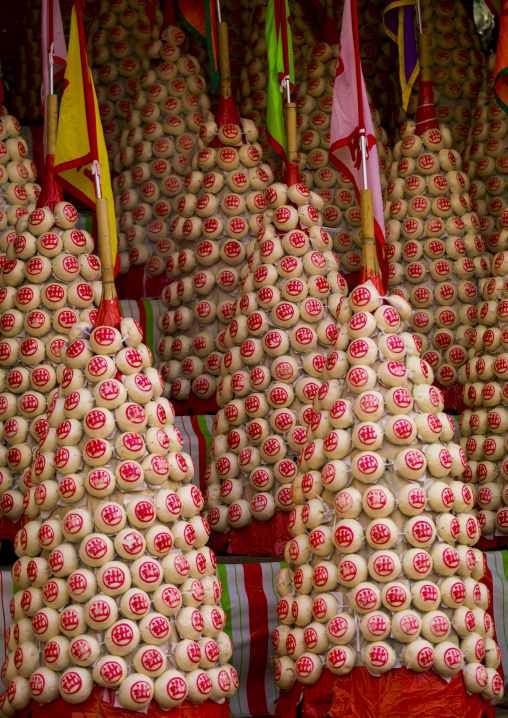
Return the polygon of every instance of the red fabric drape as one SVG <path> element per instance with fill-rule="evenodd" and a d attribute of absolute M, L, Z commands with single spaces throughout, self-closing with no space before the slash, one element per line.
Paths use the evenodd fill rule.
<path fill-rule="evenodd" d="M 342 677 L 335 676 L 326 669 L 316 684 L 307 687 L 297 681 L 290 691 L 282 691 L 276 705 L 275 718 L 296 718 L 299 707 L 301 718 L 400 718 L 407 716 L 415 718 L 494 718 L 496 711 L 492 704 L 483 700 L 478 694 L 471 695 L 466 692 L 461 672 L 447 683 L 432 670 L 418 674 L 405 668 L 395 669 L 379 677 L 374 677 L 363 667 L 355 667 L 351 673 Z"/>

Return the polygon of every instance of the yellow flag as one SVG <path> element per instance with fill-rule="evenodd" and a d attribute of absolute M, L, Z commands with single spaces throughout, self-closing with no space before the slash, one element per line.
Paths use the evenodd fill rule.
<path fill-rule="evenodd" d="M 113 196 L 108 159 L 95 90 L 89 64 L 80 1 L 75 0 L 72 11 L 66 68 L 64 78 L 64 89 L 60 109 L 55 158 L 55 173 L 62 186 L 81 201 L 94 209 L 96 205 L 95 174 L 100 168 L 100 180 L 102 196 L 107 199 L 113 262 L 116 276 L 118 269 L 118 248 Z"/>

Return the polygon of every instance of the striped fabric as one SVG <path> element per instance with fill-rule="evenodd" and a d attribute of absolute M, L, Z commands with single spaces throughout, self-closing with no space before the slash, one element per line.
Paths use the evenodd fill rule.
<path fill-rule="evenodd" d="M 158 299 L 131 300 L 130 299 L 120 300 L 121 313 L 125 317 L 131 317 L 137 320 L 141 325 L 143 330 L 145 342 L 154 357 L 154 361 L 158 361 L 155 351 L 155 346 L 160 338 L 160 333 L 157 327 L 157 323 L 160 315 L 165 313 L 165 308 Z"/>
<path fill-rule="evenodd" d="M 496 638 L 501 652 L 503 669 L 505 677 L 505 686 L 508 680 L 508 550 L 499 551 L 485 552 L 488 567 L 492 577 L 492 597 L 495 629 L 496 633 Z"/>
<path fill-rule="evenodd" d="M 8 629 L 12 623 L 10 612 L 10 601 L 15 591 L 10 571 L 1 570 L 0 575 L 0 597 L 1 603 L 0 626 L 0 646 L 3 646 L 0 649 L 1 663 L 7 655 L 7 649 L 5 645 L 5 637 Z"/>
<path fill-rule="evenodd" d="M 223 586 L 223 595 L 221 604 L 227 615 L 227 624 L 226 629 L 233 642 L 234 650 L 231 662 L 239 674 L 239 691 L 230 701 L 231 715 L 237 718 L 247 718 L 251 716 L 267 716 L 273 714 L 278 692 L 270 666 L 271 644 L 271 634 L 278 624 L 276 613 L 277 597 L 275 586 L 275 578 L 279 570 L 287 564 L 281 562 L 254 564 L 219 564 L 217 568 L 219 577 Z"/>
<path fill-rule="evenodd" d="M 94 224 L 95 214 L 89 212 L 84 212 L 80 210 L 78 217 L 77 227 L 82 230 L 88 231 L 90 234 L 94 235 L 96 231 L 96 227 L 94 233 Z"/>
<path fill-rule="evenodd" d="M 209 450 L 211 444 L 213 439 L 211 432 L 214 416 L 187 416 L 175 417 L 175 425 L 181 433 L 184 439 L 183 451 L 189 453 L 193 460 L 195 467 L 195 474 L 193 483 L 203 491 L 206 487 L 205 480 L 205 472 Z"/>

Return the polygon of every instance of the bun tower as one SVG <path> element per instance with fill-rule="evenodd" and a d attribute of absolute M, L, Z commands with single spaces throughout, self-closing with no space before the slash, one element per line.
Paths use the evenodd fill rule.
<path fill-rule="evenodd" d="M 246 326 L 238 327 L 238 305 L 247 270 L 247 248 L 252 246 L 267 204 L 263 192 L 273 181 L 273 173 L 269 165 L 262 162 L 257 130 L 254 121 L 240 118 L 231 91 L 227 31 L 227 24 L 222 21 L 219 25 L 219 40 L 221 71 L 221 93 L 216 120 L 208 120 L 201 126 L 199 147 L 183 181 L 185 191 L 174 202 L 174 211 L 169 221 L 172 228 L 173 250 L 166 263 L 166 274 L 172 281 L 162 292 L 161 301 L 168 310 L 160 321 L 163 337 L 156 349 L 161 361 L 161 372 L 167 384 L 167 395 L 179 400 L 186 400 L 191 392 L 199 398 L 208 400 L 217 393 L 219 406 L 224 406 L 227 401 L 220 382 L 222 358 L 235 343 L 227 330 L 243 333 Z"/>
<path fill-rule="evenodd" d="M 116 175 L 113 182 L 119 231 L 120 272 L 125 275 L 131 266 L 145 266 L 150 276 L 159 276 L 164 273 L 166 260 L 174 250 L 174 242 L 169 238 L 172 233 L 173 203 L 185 192 L 184 179 L 190 169 L 196 169 L 195 147 L 204 118 L 209 114 L 210 105 L 199 61 L 187 51 L 188 37 L 181 29 L 173 25 L 163 26 L 163 14 L 157 9 L 153 29 L 145 10 L 145 2 L 115 0 L 102 4 L 101 11 L 89 28 L 93 50 L 94 78 L 98 87 L 98 99 L 110 161 Z"/>
<path fill-rule="evenodd" d="M 454 439 L 455 423 L 445 412 L 444 394 L 434 381 L 441 378 L 425 358 L 430 330 L 449 331 L 444 324 L 450 320 L 458 338 L 460 316 L 468 316 L 468 303 L 459 304 L 464 283 L 490 266 L 483 257 L 467 258 L 466 249 L 451 262 L 445 255 L 466 244 L 466 227 L 472 234 L 476 219 L 460 186 L 468 183 L 460 171 L 460 156 L 452 150 L 451 136 L 439 127 L 425 100 L 416 113 L 416 125 L 405 125 L 401 142 L 394 149 L 394 158 L 407 172 L 406 178 L 390 179 L 385 192 L 393 219 L 387 223 L 387 252 L 391 260 L 389 283 L 394 289 L 387 298 L 372 281 L 363 282 L 341 301 L 334 352 L 325 364 L 323 384 L 314 396 L 309 423 L 290 487 L 293 503 L 290 525 L 293 536 L 284 553 L 288 566 L 277 578 L 279 627 L 273 634 L 275 678 L 282 689 L 291 689 L 296 679 L 295 695 L 305 695 L 305 686 L 321 681 L 333 694 L 334 705 L 349 702 L 360 674 L 370 687 L 371 677 L 389 674 L 403 685 L 408 671 L 427 674 L 430 682 L 438 680 L 435 673 L 449 681 L 462 671 L 464 700 L 481 709 L 470 694 L 478 692 L 485 701 L 502 697 L 504 684 L 497 670 L 501 659 L 488 609 L 490 592 L 482 582 L 484 558 L 476 546 L 482 530 L 475 514 L 476 492 L 468 477 L 466 453 Z M 361 192 L 362 236 L 362 270 L 369 276 L 376 277 L 373 225 L 367 191 Z M 423 35 L 421 93 L 429 87 L 428 56 Z M 405 282 L 411 282 L 417 276 L 416 289 L 405 289 Z M 425 297 L 428 305 L 414 308 L 414 302 Z M 396 156 L 408 148 L 408 161 Z M 428 308 L 436 300 L 436 319 Z M 402 262 L 410 251 L 413 261 Z M 465 266 L 470 277 L 460 276 Z"/>
<path fill-rule="evenodd" d="M 46 206 L 20 213 L 1 274 L 3 311 L 0 319 L 3 392 L 0 399 L 3 436 L 0 509 L 12 520 L 20 520 L 14 546 L 18 558 L 11 571 L 19 591 L 10 603 L 13 622 L 6 639 L 8 653 L 0 673 L 6 689 L 0 696 L 1 715 L 10 716 L 34 703 L 51 706 L 58 697 L 75 706 L 117 704 L 129 711 L 144 712 L 153 702 L 164 710 L 182 708 L 186 715 L 216 710 L 216 705 L 235 693 L 239 682 L 234 668 L 227 663 L 232 654 L 231 641 L 224 631 L 225 613 L 219 605 L 222 591 L 213 552 L 206 547 L 210 527 L 200 515 L 205 500 L 193 482 L 194 468 L 191 457 L 182 451 L 184 440 L 174 423 L 174 408 L 163 396 L 164 382 L 143 339 L 141 327 L 132 319 L 122 319 L 115 289 L 107 202 L 97 189 L 97 223 L 101 261 L 92 253 L 93 237 L 74 228 L 78 213 L 67 202 L 56 202 L 53 211 Z"/>

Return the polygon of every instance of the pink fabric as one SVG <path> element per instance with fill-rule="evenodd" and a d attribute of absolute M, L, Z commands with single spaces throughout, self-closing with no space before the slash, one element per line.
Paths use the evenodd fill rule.
<path fill-rule="evenodd" d="M 383 275 L 383 283 L 386 290 L 388 277 L 388 268 L 385 249 L 385 227 L 377 148 L 373 125 L 361 66 L 357 58 L 359 50 L 355 48 L 354 35 L 357 18 L 353 16 L 351 0 L 346 0 L 344 7 L 340 44 L 340 53 L 334 85 L 333 105 L 331 123 L 331 145 L 329 153 L 330 161 L 353 182 L 358 203 L 360 204 L 360 190 L 365 189 L 363 181 L 360 138 L 361 123 L 364 125 L 367 150 L 367 175 L 368 189 L 372 190 L 374 210 L 375 229 L 380 267 Z M 360 106 L 358 88 L 361 87 L 361 95 L 362 101 Z M 363 106 L 363 124 L 361 120 L 361 105 Z M 359 77 L 356 75 L 359 67 Z"/>

